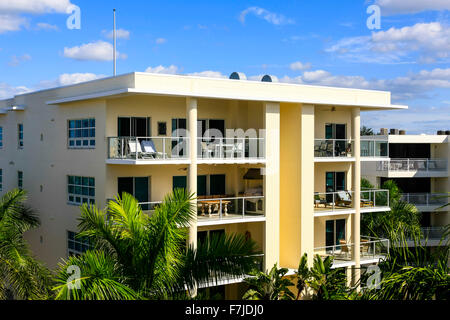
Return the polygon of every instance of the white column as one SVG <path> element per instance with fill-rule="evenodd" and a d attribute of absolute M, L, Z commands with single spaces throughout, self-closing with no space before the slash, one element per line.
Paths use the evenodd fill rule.
<path fill-rule="evenodd" d="M 266 216 L 264 241 L 265 269 L 270 270 L 275 263 L 279 264 L 280 236 L 280 103 L 268 102 L 264 104 L 264 110 L 265 116 L 264 120 L 266 132 L 265 137 L 266 149 L 266 162 L 264 178 L 265 212 Z"/>
<path fill-rule="evenodd" d="M 353 244 L 352 257 L 355 263 L 353 270 L 353 284 L 356 284 L 360 279 L 360 223 L 361 219 L 360 210 L 360 201 L 361 177 L 360 146 L 360 108 L 354 108 L 352 111 L 352 124 L 354 144 L 354 152 L 355 162 L 353 166 L 353 181 L 352 185 L 353 189 L 353 205 L 355 209 L 355 213 L 352 220 L 352 242 Z"/>
<path fill-rule="evenodd" d="M 197 111 L 197 99 L 188 97 L 186 100 L 187 114 L 187 123 L 189 151 L 190 163 L 188 167 L 187 185 L 187 189 L 190 193 L 194 193 L 196 198 L 197 192 Z M 191 225 L 189 232 L 189 243 L 196 248 L 197 246 L 197 215 Z M 194 207 L 197 207 L 196 201 L 195 199 Z"/>

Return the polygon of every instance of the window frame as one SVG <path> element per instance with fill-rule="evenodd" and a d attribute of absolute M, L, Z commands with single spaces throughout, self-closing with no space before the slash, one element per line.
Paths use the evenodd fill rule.
<path fill-rule="evenodd" d="M 84 204 L 84 203 L 89 204 L 95 204 L 95 199 L 96 195 L 95 188 L 96 188 L 95 183 L 95 177 L 91 177 L 77 176 L 67 175 L 66 183 L 67 183 L 66 189 L 67 197 L 67 204 L 75 206 L 80 206 Z M 87 188 L 87 195 L 83 194 L 83 188 Z M 87 179 L 87 185 L 83 184 L 83 179 Z M 74 191 L 78 190 L 76 189 L 81 190 L 81 194 Z M 93 189 L 93 195 L 89 194 L 91 189 Z M 69 191 L 72 186 L 74 193 Z M 77 183 L 77 179 L 82 182 L 79 184 Z M 81 201 L 75 201 L 78 197 Z M 73 178 L 73 183 L 71 183 L 71 178 Z M 88 199 L 85 203 L 84 199 Z M 73 200 L 70 199 L 72 196 Z M 91 186 L 91 181 L 93 182 Z"/>
<path fill-rule="evenodd" d="M 93 249 L 93 247 L 88 238 L 79 239 L 77 236 L 79 233 L 73 231 L 67 230 L 66 231 L 66 237 L 67 255 L 68 257 L 73 256 L 79 256 L 83 254 L 87 251 Z M 81 250 L 76 250 L 76 245 L 77 245 L 81 246 Z M 71 250 L 69 243 L 73 243 L 73 247 Z M 73 233 L 73 239 L 69 236 Z"/>
<path fill-rule="evenodd" d="M 3 126 L 0 126 L 0 149 L 3 149 Z"/>
<path fill-rule="evenodd" d="M 4 169 L 0 168 L 0 193 L 3 189 L 3 170 Z"/>
<path fill-rule="evenodd" d="M 89 118 L 69 119 L 67 121 L 67 149 L 95 149 L 97 144 L 96 137 L 96 120 L 93 116 Z M 87 135 L 85 138 L 83 135 L 84 130 L 87 130 Z M 75 136 L 71 138 L 71 132 L 74 132 Z M 76 126 L 78 121 L 80 123 L 80 127 Z M 80 132 L 80 136 L 76 136 L 78 131 Z M 86 120 L 87 122 L 88 126 L 84 126 Z M 85 141 L 87 141 L 87 145 L 83 145 Z M 71 125 L 72 121 L 74 124 L 73 128 Z M 74 143 L 74 145 L 71 145 L 72 140 Z M 77 142 L 80 142 L 80 145 L 77 145 Z M 92 134 L 92 129 L 93 131 L 93 137 Z"/>
<path fill-rule="evenodd" d="M 23 171 L 19 171 L 21 170 L 17 171 L 17 185 L 19 190 L 23 190 Z"/>
<path fill-rule="evenodd" d="M 24 149 L 24 128 L 23 123 L 18 123 L 17 128 L 18 132 L 17 130 L 18 145 L 18 149 Z"/>

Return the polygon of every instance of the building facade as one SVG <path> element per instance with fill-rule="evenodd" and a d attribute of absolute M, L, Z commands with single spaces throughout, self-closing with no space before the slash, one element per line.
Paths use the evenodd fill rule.
<path fill-rule="evenodd" d="M 415 205 L 422 214 L 422 219 L 421 223 L 424 236 L 423 244 L 434 247 L 440 244 L 443 235 L 444 227 L 450 223 L 449 207 L 442 207 L 449 202 L 450 182 L 449 176 L 450 158 L 450 136 L 444 131 L 437 135 L 413 135 L 399 134 L 399 130 L 391 130 L 392 134 L 386 135 L 386 129 L 384 134 L 362 137 L 367 144 L 371 141 L 388 141 L 388 147 L 389 159 L 380 159 L 379 161 L 363 163 L 363 176 L 367 177 L 374 185 L 381 186 L 387 180 L 394 180 L 402 192 L 402 200 Z M 413 240 L 408 243 L 413 246 Z"/>
<path fill-rule="evenodd" d="M 29 205 L 38 211 L 42 223 L 39 229 L 28 232 L 26 236 L 36 257 L 54 269 L 61 258 L 87 250 L 89 244 L 76 237 L 80 203 L 93 203 L 103 208 L 108 201 L 124 191 L 133 194 L 149 214 L 167 193 L 180 186 L 197 194 L 198 215 L 190 230 L 189 242 L 194 243 L 209 233 L 242 233 L 256 241 L 264 255 L 263 267 L 268 270 L 276 263 L 282 267 L 297 269 L 301 255 L 307 252 L 311 262 L 314 253 L 336 256 L 335 267 L 346 268 L 357 279 L 360 266 L 377 262 L 387 244 L 385 240 L 365 238 L 360 232 L 360 214 L 366 212 L 389 210 L 389 203 L 374 199 L 387 198 L 385 190 L 360 191 L 361 162 L 387 158 L 385 143 L 375 143 L 370 153 L 362 153 L 360 141 L 360 114 L 365 111 L 399 109 L 407 107 L 392 105 L 389 92 L 311 86 L 276 83 L 141 73 L 130 74 L 20 95 L 0 102 L 0 171 L 1 193 L 18 187 L 27 190 Z M 237 297 L 239 285 L 230 283 L 225 289 L 227 297 Z"/>

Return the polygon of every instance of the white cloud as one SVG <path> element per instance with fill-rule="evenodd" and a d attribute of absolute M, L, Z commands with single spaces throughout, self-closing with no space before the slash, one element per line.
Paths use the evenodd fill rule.
<path fill-rule="evenodd" d="M 60 29 L 55 25 L 54 25 L 47 23 L 43 23 L 41 22 L 36 24 L 36 29 L 39 30 L 43 30 L 50 31 L 52 30 L 57 31 Z"/>
<path fill-rule="evenodd" d="M 163 44 L 167 42 L 167 39 L 163 38 L 159 38 L 155 40 L 156 44 Z"/>
<path fill-rule="evenodd" d="M 450 27 L 445 26 L 438 22 L 433 22 L 429 23 L 418 23 L 412 26 L 408 26 L 400 28 L 391 28 L 386 31 L 373 32 L 371 36 L 365 36 L 346 38 L 340 40 L 324 51 L 333 53 L 346 60 L 356 62 L 381 63 L 394 63 L 411 62 L 417 60 L 423 63 L 430 63 L 440 61 L 447 61 L 450 57 Z M 418 54 L 418 58 L 414 57 Z"/>
<path fill-rule="evenodd" d="M 103 41 L 97 41 L 90 43 L 84 44 L 80 46 L 76 46 L 71 48 L 65 47 L 64 50 L 64 55 L 65 57 L 81 61 L 113 61 L 113 47 L 111 43 Z M 117 58 L 126 59 L 127 57 L 126 55 L 119 52 L 117 52 Z"/>
<path fill-rule="evenodd" d="M 299 61 L 295 62 L 290 64 L 290 69 L 294 71 L 299 71 L 307 70 L 311 68 L 311 64 L 309 63 L 303 63 Z"/>
<path fill-rule="evenodd" d="M 73 4 L 68 0 L 2 0 L 0 3 L 0 12 L 25 13 L 41 14 L 46 13 L 66 13 L 66 10 Z"/>
<path fill-rule="evenodd" d="M 0 99 L 7 99 L 12 97 L 15 95 L 26 93 L 31 91 L 32 90 L 24 86 L 12 86 L 4 82 L 0 82 Z"/>
<path fill-rule="evenodd" d="M 149 67 L 144 71 L 150 73 L 170 74 L 176 74 L 178 71 L 178 67 L 174 65 L 170 65 L 169 67 L 165 67 L 161 65 L 160 65 L 156 67 Z"/>
<path fill-rule="evenodd" d="M 205 71 L 199 72 L 189 73 L 186 75 L 193 76 L 203 77 L 214 78 L 228 78 L 227 76 L 218 71 L 215 71 L 207 70 Z"/>
<path fill-rule="evenodd" d="M 13 31 L 19 31 L 24 26 L 28 26 L 28 23 L 29 24 L 27 19 L 16 15 L 10 14 L 0 14 L 0 34 Z"/>
<path fill-rule="evenodd" d="M 258 7 L 254 6 L 255 7 L 250 7 L 242 11 L 240 15 L 239 19 L 241 23 L 245 23 L 246 16 L 249 14 L 252 14 L 266 21 L 271 24 L 276 25 L 294 24 L 295 22 L 293 19 L 287 18 L 284 15 L 271 12 L 263 8 Z"/>
<path fill-rule="evenodd" d="M 69 85 L 78 83 L 90 81 L 98 79 L 103 78 L 106 76 L 104 75 L 99 75 L 91 73 L 71 73 L 73 74 L 63 73 L 65 74 L 61 74 L 58 78 L 58 84 L 61 86 Z"/>
<path fill-rule="evenodd" d="M 446 0 L 376 0 L 375 3 L 380 6 L 382 15 L 408 14 L 411 14 L 426 11 L 437 11 L 450 10 L 450 1 Z"/>
<path fill-rule="evenodd" d="M 123 39 L 128 40 L 130 37 L 130 31 L 123 29 L 117 29 L 116 32 L 116 38 L 119 39 Z M 109 39 L 113 39 L 113 30 L 107 31 L 108 30 L 103 30 L 102 33 L 105 37 Z"/>
<path fill-rule="evenodd" d="M 21 56 L 12 55 L 10 62 L 9 61 L 8 65 L 14 67 L 18 66 L 23 62 L 25 62 L 31 60 L 31 56 L 29 54 L 25 54 Z"/>

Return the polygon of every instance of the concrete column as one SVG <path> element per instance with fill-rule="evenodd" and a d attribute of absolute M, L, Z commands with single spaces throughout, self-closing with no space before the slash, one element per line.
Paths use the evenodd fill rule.
<path fill-rule="evenodd" d="M 352 111 L 352 125 L 354 144 L 354 152 L 355 162 L 353 166 L 352 182 L 353 192 L 353 205 L 355 209 L 355 213 L 352 220 L 352 241 L 353 245 L 352 256 L 355 265 L 353 269 L 353 284 L 355 285 L 360 279 L 361 274 L 360 273 L 360 226 L 361 217 L 360 208 L 361 171 L 360 152 L 360 108 L 354 108 Z"/>
<path fill-rule="evenodd" d="M 275 263 L 279 264 L 280 236 L 280 103 L 266 102 L 264 105 L 264 121 L 266 132 L 265 136 L 266 152 L 266 164 L 264 178 L 265 212 L 266 216 L 265 228 L 264 245 L 265 262 L 264 265 L 266 270 L 270 270 Z"/>
<path fill-rule="evenodd" d="M 190 193 L 194 193 L 196 198 L 197 192 L 197 111 L 198 113 L 197 99 L 188 97 L 186 100 L 187 116 L 187 123 L 189 152 L 190 162 L 188 168 L 187 185 L 187 189 Z M 190 227 L 189 232 L 189 243 L 196 248 L 197 246 L 197 218 L 196 216 Z M 197 207 L 195 199 L 194 207 Z"/>

